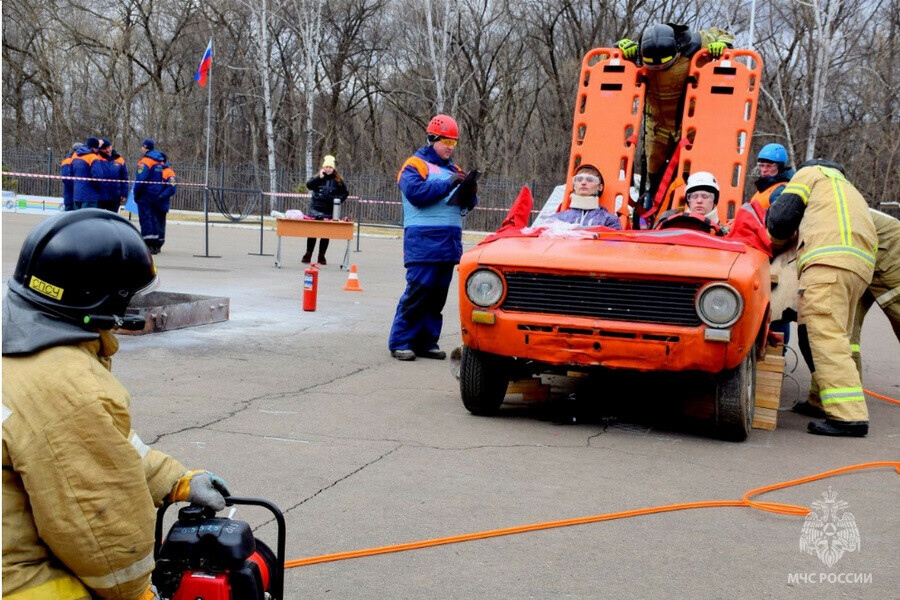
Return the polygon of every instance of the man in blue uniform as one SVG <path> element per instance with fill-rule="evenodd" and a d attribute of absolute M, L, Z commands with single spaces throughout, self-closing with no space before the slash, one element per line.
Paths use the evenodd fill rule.
<path fill-rule="evenodd" d="M 459 138 L 458 124 L 448 115 L 436 115 L 426 129 L 428 143 L 405 162 L 398 173 L 398 185 L 402 193 L 404 220 L 404 264 L 406 268 L 407 287 L 399 302 L 389 338 L 389 348 L 393 357 L 405 361 L 414 360 L 417 356 L 443 360 L 447 354 L 438 347 L 442 324 L 442 313 L 454 269 L 462 253 L 462 216 L 478 202 L 474 194 L 465 199 L 453 198 L 453 192 L 466 176 L 450 159 Z"/>
<path fill-rule="evenodd" d="M 70 165 L 71 175 L 80 179 L 73 180 L 73 205 L 75 209 L 86 208 L 98 208 L 103 196 L 100 188 L 101 182 L 94 180 L 103 178 L 105 173 L 104 161 L 98 153 L 99 147 L 99 139 L 92 136 L 87 139 L 84 145 L 75 151 Z"/>
<path fill-rule="evenodd" d="M 167 163 L 167 158 L 165 154 L 155 149 L 155 142 L 147 137 L 142 144 L 143 157 L 138 163 L 134 187 L 134 198 L 137 205 L 142 236 L 151 253 L 158 254 L 165 241 L 166 216 L 169 209 L 170 201 L 176 190 L 176 182 L 175 173 Z"/>

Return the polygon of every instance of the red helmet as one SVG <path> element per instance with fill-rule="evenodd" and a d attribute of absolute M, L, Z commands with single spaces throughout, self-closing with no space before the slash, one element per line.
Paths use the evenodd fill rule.
<path fill-rule="evenodd" d="M 455 139 L 459 139 L 459 132 L 457 122 L 451 117 L 446 115 L 440 114 L 432 118 L 426 129 L 426 133 L 442 137 Z"/>

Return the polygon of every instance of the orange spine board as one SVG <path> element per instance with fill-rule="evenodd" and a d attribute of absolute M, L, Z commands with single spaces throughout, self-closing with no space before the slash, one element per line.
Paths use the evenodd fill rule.
<path fill-rule="evenodd" d="M 693 58 L 690 71 L 692 82 L 687 87 L 681 126 L 681 137 L 688 140 L 680 155 L 678 173 L 685 182 L 691 172 L 706 171 L 714 174 L 720 186 L 718 212 L 721 223 L 732 220 L 743 202 L 743 189 L 747 171 L 750 147 L 756 116 L 763 61 L 755 51 L 741 49 L 727 49 L 720 60 L 709 61 L 708 51 L 700 51 Z M 675 207 L 682 203 L 685 190 L 681 187 L 675 191 Z"/>
<path fill-rule="evenodd" d="M 599 203 L 613 214 L 618 213 L 624 228 L 628 226 L 628 207 L 635 152 L 642 118 L 645 88 L 641 79 L 642 69 L 624 58 L 618 48 L 596 48 L 587 53 L 583 60 L 575 106 L 569 166 L 566 175 L 565 194 L 559 210 L 568 209 L 573 188 L 571 178 L 581 164 L 594 165 L 603 175 L 604 188 Z"/>

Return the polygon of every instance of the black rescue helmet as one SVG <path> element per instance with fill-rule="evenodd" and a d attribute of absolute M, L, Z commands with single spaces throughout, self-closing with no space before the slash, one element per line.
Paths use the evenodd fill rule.
<path fill-rule="evenodd" d="M 665 24 L 656 24 L 644 30 L 641 40 L 641 57 L 644 64 L 649 67 L 664 67 L 677 58 L 679 50 L 676 34 L 672 26 Z"/>
<path fill-rule="evenodd" d="M 32 230 L 23 244 L 13 277 L 9 281 L 10 290 L 44 311 L 83 324 L 86 316 L 123 317 L 132 296 L 155 285 L 157 280 L 156 269 L 147 247 L 134 227 L 125 219 L 107 210 L 87 208 L 63 213 L 45 220 Z"/>

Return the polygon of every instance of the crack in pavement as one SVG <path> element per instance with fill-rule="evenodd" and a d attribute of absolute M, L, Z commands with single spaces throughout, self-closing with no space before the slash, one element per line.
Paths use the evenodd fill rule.
<path fill-rule="evenodd" d="M 382 460 L 405 446 L 399 444 L 391 449 L 374 459 L 366 463 L 349 473 L 335 480 L 299 502 L 282 511 L 283 516 L 289 514 L 290 512 L 328 490 L 347 480 L 372 465 Z M 275 520 L 274 517 L 253 528 L 253 532 L 259 529 Z"/>
<path fill-rule="evenodd" d="M 157 443 L 164 438 L 180 434 L 189 431 L 204 429 L 231 418 L 251 408 L 254 403 L 260 400 L 269 399 L 279 399 L 302 393 L 316 388 L 322 386 L 328 385 L 342 379 L 356 375 L 373 367 L 363 367 L 353 371 L 337 376 L 329 380 L 317 383 L 295 390 L 284 392 L 265 394 L 244 400 L 239 401 L 239 406 L 234 410 L 225 414 L 220 417 L 205 423 L 186 427 L 178 430 L 162 433 L 147 442 L 150 445 Z"/>
<path fill-rule="evenodd" d="M 411 448 L 436 450 L 437 451 L 460 452 L 485 449 L 538 448 L 547 448 L 570 449 L 585 448 L 593 450 L 606 450 L 606 448 L 596 447 L 577 443 L 569 444 L 530 443 L 486 444 L 467 446 L 441 446 L 421 443 L 416 441 L 393 438 L 373 438 L 338 436 L 309 432 L 294 432 L 294 435 L 306 438 L 302 441 L 315 443 L 320 440 L 333 441 L 385 443 L 392 443 Z M 230 430 L 226 429 L 215 429 L 217 433 L 246 436 L 253 438 L 265 439 L 270 438 L 272 434 Z M 601 432 L 589 437 L 593 438 L 602 434 Z M 655 456 L 650 453 L 646 456 Z"/>

